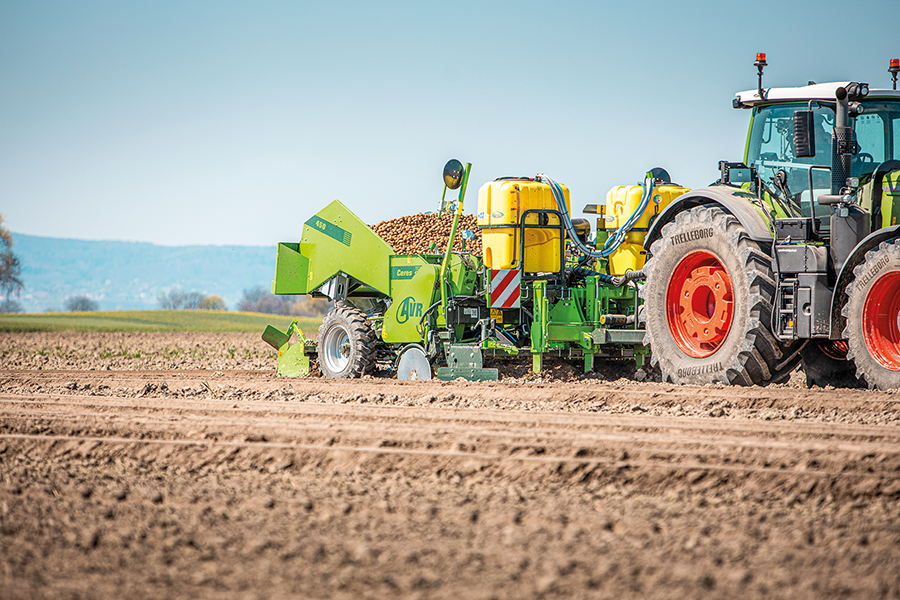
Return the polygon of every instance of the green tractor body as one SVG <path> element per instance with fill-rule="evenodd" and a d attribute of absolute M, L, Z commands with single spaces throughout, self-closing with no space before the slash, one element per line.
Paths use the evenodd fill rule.
<path fill-rule="evenodd" d="M 737 94 L 733 107 L 750 111 L 751 118 L 743 162 L 721 162 L 718 183 L 688 192 L 664 209 L 647 232 L 645 244 L 650 255 L 642 294 L 647 318 L 647 341 L 664 379 L 678 383 L 724 383 L 764 384 L 784 380 L 801 360 L 809 385 L 868 383 L 869 387 L 892 388 L 900 387 L 900 304 L 893 300 L 900 294 L 900 245 L 895 241 L 900 234 L 900 93 L 853 82 L 816 84 L 795 88 L 761 88 L 764 54 L 759 62 L 760 88 Z"/>

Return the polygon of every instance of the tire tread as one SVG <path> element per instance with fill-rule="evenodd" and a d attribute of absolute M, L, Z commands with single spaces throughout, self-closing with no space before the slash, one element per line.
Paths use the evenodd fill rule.
<path fill-rule="evenodd" d="M 747 275 L 748 308 L 747 331 L 739 342 L 735 359 L 725 366 L 723 373 L 709 377 L 707 383 L 718 381 L 740 385 L 762 385 L 787 379 L 798 363 L 800 357 L 795 355 L 798 344 L 783 346 L 770 330 L 770 322 L 774 307 L 776 286 L 770 258 L 758 243 L 752 240 L 737 218 L 717 207 L 699 207 L 677 214 L 674 221 L 664 226 L 661 237 L 651 245 L 651 255 L 660 255 L 673 232 L 698 225 L 712 226 L 717 232 L 724 232 L 726 242 L 735 245 L 737 256 Z M 679 360 L 688 360 L 676 356 L 660 361 L 660 348 L 665 348 L 657 336 L 669 336 L 668 330 L 659 333 L 648 326 L 644 342 L 651 346 L 651 364 L 660 368 L 663 380 L 673 383 L 685 383 L 677 374 L 674 364 Z M 648 283 L 642 292 L 645 303 L 654 301 L 653 296 L 659 297 L 659 291 L 652 292 L 651 282 L 666 275 L 657 274 L 658 262 L 651 258 L 644 267 Z"/>
<path fill-rule="evenodd" d="M 358 378 L 372 371 L 375 364 L 377 340 L 371 324 L 363 313 L 348 303 L 339 301 L 335 306 L 325 317 L 319 329 L 319 339 L 323 340 L 332 322 L 336 320 L 343 320 L 348 328 L 352 343 L 356 352 L 352 356 L 354 360 L 349 369 L 339 377 L 344 378 Z M 320 360 L 320 370 L 322 370 L 322 365 Z"/>

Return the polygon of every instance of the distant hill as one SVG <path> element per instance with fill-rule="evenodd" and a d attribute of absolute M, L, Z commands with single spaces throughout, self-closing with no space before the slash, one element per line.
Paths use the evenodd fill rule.
<path fill-rule="evenodd" d="M 186 292 L 193 291 L 221 296 L 230 310 L 235 310 L 244 290 L 261 285 L 268 287 L 274 275 L 276 246 L 160 246 L 148 243 L 108 241 L 93 241 L 40 237 L 13 233 L 14 243 L 13 249 L 22 264 L 22 278 L 26 288 L 19 299 L 26 312 L 62 311 L 67 298 L 84 294 L 98 301 L 100 310 L 145 310 L 158 308 L 157 296 L 161 293 L 177 286 Z"/>

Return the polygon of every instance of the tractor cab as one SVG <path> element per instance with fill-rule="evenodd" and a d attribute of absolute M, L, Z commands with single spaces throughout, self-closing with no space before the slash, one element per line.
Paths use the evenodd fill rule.
<path fill-rule="evenodd" d="M 838 82 L 790 88 L 770 88 L 761 95 L 757 89 L 736 94 L 734 106 L 753 109 L 744 161 L 758 176 L 759 192 L 779 217 L 815 217 L 818 232 L 825 233 L 830 227 L 831 205 L 817 203 L 819 195 L 838 194 L 846 185 L 846 181 L 836 181 L 837 170 L 832 163 L 832 151 L 837 115 L 836 95 L 842 90 L 856 90 L 849 101 L 848 124 L 850 139 L 837 156 L 838 162 L 843 158 L 849 165 L 848 177 L 855 178 L 859 186 L 859 205 L 871 214 L 878 212 L 882 220 L 873 223 L 873 229 L 895 224 L 900 216 L 900 202 L 896 196 L 896 178 L 888 178 L 886 194 L 875 193 L 876 181 L 885 187 L 885 175 L 900 168 L 900 92 L 887 89 L 871 89 L 865 84 Z M 798 153 L 794 132 L 806 134 L 806 148 Z M 803 113 L 803 123 L 794 115 Z"/>

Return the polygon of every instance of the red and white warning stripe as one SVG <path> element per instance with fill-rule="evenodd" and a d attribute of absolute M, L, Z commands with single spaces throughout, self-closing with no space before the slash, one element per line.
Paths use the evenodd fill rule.
<path fill-rule="evenodd" d="M 490 308 L 520 308 L 520 270 L 491 270 L 490 291 Z"/>

